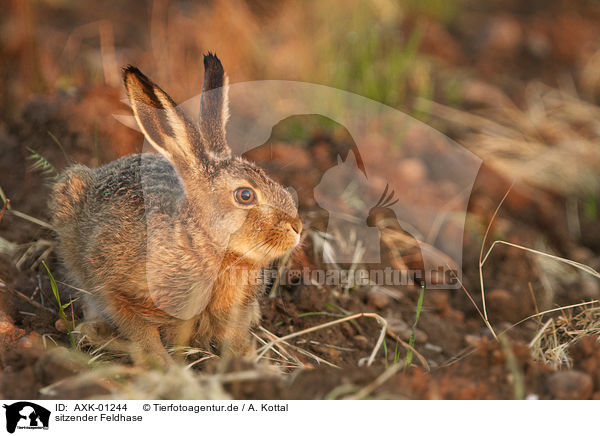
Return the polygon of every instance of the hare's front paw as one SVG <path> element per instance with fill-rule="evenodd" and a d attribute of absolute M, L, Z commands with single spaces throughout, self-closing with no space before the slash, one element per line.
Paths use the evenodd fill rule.
<path fill-rule="evenodd" d="M 258 300 L 254 300 L 248 307 L 249 311 L 249 325 L 250 327 L 254 327 L 259 325 L 262 317 L 260 306 L 258 302 Z"/>
<path fill-rule="evenodd" d="M 245 356 L 252 356 L 255 351 L 250 333 L 248 328 L 240 328 L 233 331 L 228 331 L 223 337 L 219 338 L 221 355 L 224 357 L 231 356 L 236 356 L 240 357 Z"/>
<path fill-rule="evenodd" d="M 164 348 L 150 351 L 145 348 L 135 344 L 134 345 L 130 352 L 131 352 L 132 358 L 135 364 L 145 367 L 155 369 L 166 369 L 175 364 L 175 360 L 168 353 Z"/>

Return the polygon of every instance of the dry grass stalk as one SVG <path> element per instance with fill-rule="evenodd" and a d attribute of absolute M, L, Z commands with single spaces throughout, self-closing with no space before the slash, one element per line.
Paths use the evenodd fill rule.
<path fill-rule="evenodd" d="M 264 356 L 266 352 L 270 350 L 275 345 L 281 342 L 306 334 L 359 318 L 364 317 L 375 318 L 382 327 L 382 329 L 375 346 L 367 361 L 367 366 L 371 366 L 375 358 L 375 357 L 381 346 L 387 330 L 387 320 L 380 315 L 375 313 L 359 313 L 342 318 L 292 333 L 272 341 L 257 350 L 258 354 L 257 361 Z"/>
<path fill-rule="evenodd" d="M 549 365 L 555 369 L 559 369 L 564 366 L 572 367 L 572 360 L 568 353 L 569 347 L 584 337 L 594 335 L 600 335 L 600 306 L 598 301 L 583 304 L 577 305 L 578 313 L 574 313 L 573 307 L 555 309 L 555 311 L 560 310 L 561 314 L 555 318 L 551 318 L 545 323 L 532 340 L 529 345 L 534 358 Z"/>
<path fill-rule="evenodd" d="M 522 180 L 533 186 L 565 196 L 597 193 L 600 189 L 600 150 L 597 145 L 600 122 L 600 108 L 565 90 L 551 88 L 538 82 L 532 82 L 526 88 L 524 109 L 519 108 L 507 99 L 505 105 L 490 107 L 480 111 L 478 115 L 430 102 L 432 113 L 451 122 L 467 127 L 468 131 L 461 143 L 491 165 L 511 179 Z"/>

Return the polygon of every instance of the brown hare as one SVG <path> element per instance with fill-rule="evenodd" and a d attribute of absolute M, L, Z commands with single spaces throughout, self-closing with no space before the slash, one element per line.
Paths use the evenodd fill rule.
<path fill-rule="evenodd" d="M 136 68 L 131 66 L 124 69 L 123 78 L 135 118 L 146 139 L 159 154 L 146 153 L 126 156 L 94 170 L 80 165 L 68 168 L 55 185 L 51 205 L 53 221 L 59 240 L 59 253 L 72 279 L 90 293 L 84 295 L 86 319 L 95 313 L 113 325 L 135 345 L 134 360 L 163 364 L 172 361 L 164 346 L 185 346 L 192 343 L 202 346 L 217 346 L 222 352 L 245 353 L 249 350 L 251 325 L 259 320 L 257 299 L 261 290 L 261 270 L 297 246 L 302 226 L 292 195 L 252 163 L 233 156 L 226 140 L 225 129 L 228 116 L 227 77 L 218 58 L 210 53 L 204 57 L 205 70 L 199 125 L 188 120 L 169 96 Z"/>

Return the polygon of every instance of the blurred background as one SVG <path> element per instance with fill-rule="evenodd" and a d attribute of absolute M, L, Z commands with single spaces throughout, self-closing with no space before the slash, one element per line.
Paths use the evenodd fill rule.
<path fill-rule="evenodd" d="M 142 149 L 142 135 L 116 120 L 112 114 L 129 114 L 119 70 L 126 64 L 135 64 L 180 103 L 198 94 L 203 83 L 202 53 L 217 52 L 233 82 L 270 79 L 311 82 L 359 94 L 404 112 L 449 137 L 484 160 L 469 201 L 463 245 L 464 290 L 427 292 L 421 310 L 418 288 L 333 290 L 308 287 L 280 288 L 263 302 L 263 328 L 279 336 L 355 312 L 374 311 L 385 317 L 397 338 L 411 340 L 427 364 L 415 360 L 411 381 L 399 372 L 391 384 L 369 393 L 384 398 L 513 398 L 517 391 L 498 382 L 514 370 L 505 366 L 506 353 L 517 356 L 524 381 L 521 391 L 548 398 L 600 396 L 600 316 L 598 276 L 543 255 L 508 246 L 496 246 L 483 265 L 481 257 L 497 239 L 599 269 L 600 263 L 600 5 L 599 1 L 435 0 L 307 2 L 253 0 L 196 2 L 175 0 L 82 2 L 67 0 L 4 0 L 0 26 L 0 193 L 25 219 L 7 211 L 0 222 L 0 279 L 13 293 L 0 293 L 0 303 L 9 329 L 4 344 L 44 342 L 45 350 L 28 357 L 20 347 L 2 362 L 5 371 L 29 371 L 47 351 L 47 342 L 68 343 L 52 312 L 32 306 L 28 298 L 47 308 L 53 304 L 47 277 L 40 266 L 43 259 L 62 277 L 53 249 L 51 231 L 30 218 L 48 221 L 52 212 L 46 208 L 52 176 L 74 161 L 94 167 Z M 287 184 L 317 186 L 324 171 L 355 147 L 345 128 L 324 119 L 299 117 L 277 127 L 268 143 L 246 154 Z M 294 345 L 348 370 L 344 373 L 313 372 L 286 395 L 296 398 L 323 398 L 344 383 L 361 386 L 378 371 L 358 371 L 357 360 L 370 352 L 379 332 L 373 322 L 365 320 L 299 339 Z M 430 179 L 428 164 L 417 152 L 424 138 L 418 129 L 410 134 L 403 149 L 382 141 L 371 144 L 374 158 L 386 172 L 391 161 L 408 192 L 451 197 L 454 188 Z M 399 268 L 412 266 L 415 245 L 391 236 L 385 243 L 387 261 Z M 256 385 L 225 386 L 223 396 L 283 397 L 283 387 L 266 388 Z M 407 350 L 389 336 L 377 360 L 380 369 L 406 356 Z M 74 374 L 40 370 L 26 393 L 38 397 L 42 387 Z M 298 196 L 303 216 L 319 230 L 318 207 L 311 196 Z M 313 241 L 308 233 L 305 249 L 286 266 L 315 265 Z M 305 356 L 284 359 L 294 369 L 324 366 Z M 558 368 L 577 378 L 576 392 L 563 392 Z M 498 345 L 490 328 L 498 333 L 507 329 L 512 345 Z M 8 398 L 16 392 L 6 376 L 0 379 L 0 391 Z M 122 395 L 143 397 L 158 394 L 139 387 Z M 103 385 L 98 394 L 121 395 L 122 389 Z M 81 396 L 73 384 L 56 396 Z M 182 393 L 177 386 L 161 396 L 178 398 Z M 575 307 L 530 317 L 543 311 L 583 303 Z M 417 313 L 421 314 L 417 330 L 411 329 Z M 480 273 L 486 278 L 483 293 Z M 497 353 L 499 362 L 487 360 Z"/>

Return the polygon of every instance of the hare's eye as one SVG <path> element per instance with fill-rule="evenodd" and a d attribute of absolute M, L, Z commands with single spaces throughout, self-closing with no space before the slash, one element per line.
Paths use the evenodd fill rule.
<path fill-rule="evenodd" d="M 256 197 L 254 190 L 248 187 L 240 187 L 234 192 L 235 200 L 239 203 L 243 205 L 249 205 L 255 203 Z"/>

